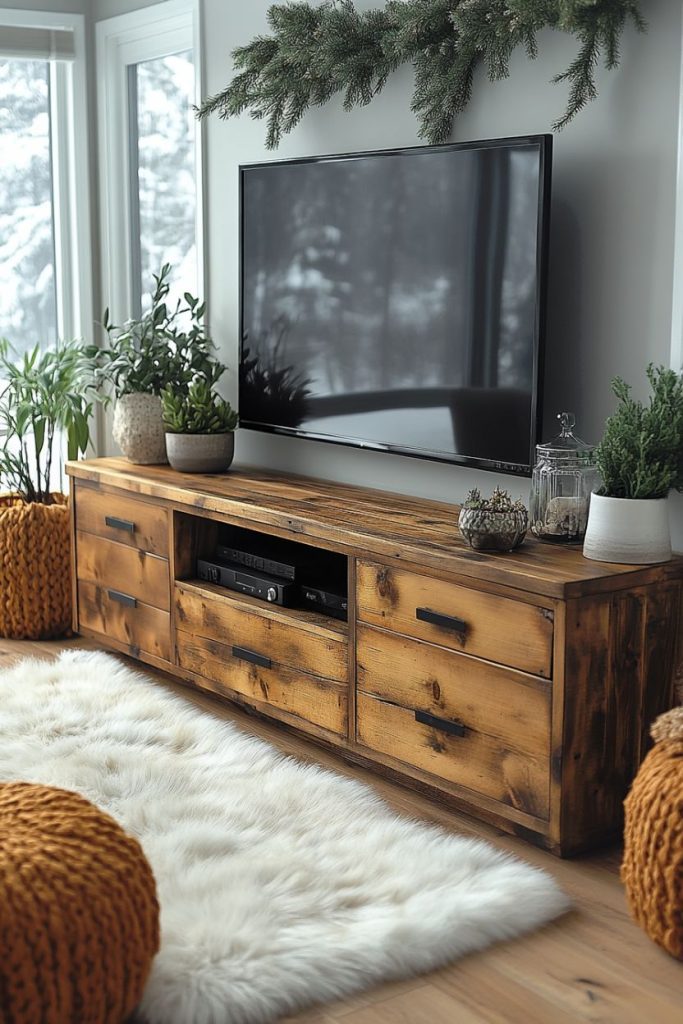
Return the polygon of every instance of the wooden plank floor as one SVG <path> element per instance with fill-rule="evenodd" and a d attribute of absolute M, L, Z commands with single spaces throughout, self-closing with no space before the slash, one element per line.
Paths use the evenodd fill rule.
<path fill-rule="evenodd" d="M 587 1021 L 603 1024 L 681 1024 L 683 1020 L 683 966 L 653 945 L 629 919 L 618 875 L 620 851 L 615 849 L 572 861 L 561 861 L 491 827 L 475 822 L 371 773 L 345 765 L 339 758 L 288 732 L 150 671 L 166 687 L 198 706 L 235 723 L 301 759 L 320 763 L 371 784 L 395 810 L 467 835 L 478 836 L 551 872 L 573 899 L 575 908 L 570 914 L 534 934 L 467 957 L 446 968 L 407 981 L 380 986 L 360 996 L 330 1004 L 287 1018 L 286 1024 L 564 1024 Z M 52 643 L 0 641 L 0 668 L 23 656 L 52 657 L 63 647 L 96 646 L 80 640 Z"/>

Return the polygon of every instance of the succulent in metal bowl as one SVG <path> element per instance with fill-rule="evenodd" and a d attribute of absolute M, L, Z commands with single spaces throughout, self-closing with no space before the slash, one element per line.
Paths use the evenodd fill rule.
<path fill-rule="evenodd" d="M 506 490 L 496 487 L 489 498 L 482 498 L 480 491 L 476 488 L 469 491 L 466 499 L 461 508 L 458 524 L 461 534 L 468 545 L 476 550 L 488 550 L 506 552 L 513 550 L 523 542 L 528 528 L 528 511 L 521 501 L 514 501 Z"/>

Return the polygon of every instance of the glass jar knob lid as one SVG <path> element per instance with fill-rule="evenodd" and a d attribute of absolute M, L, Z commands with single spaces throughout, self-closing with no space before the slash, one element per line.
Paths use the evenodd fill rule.
<path fill-rule="evenodd" d="M 551 441 L 537 446 L 538 454 L 551 454 L 555 452 L 562 454 L 588 455 L 594 451 L 594 446 L 583 441 L 572 432 L 576 422 L 574 414 L 569 412 L 562 412 L 557 415 L 561 425 L 561 432 Z"/>

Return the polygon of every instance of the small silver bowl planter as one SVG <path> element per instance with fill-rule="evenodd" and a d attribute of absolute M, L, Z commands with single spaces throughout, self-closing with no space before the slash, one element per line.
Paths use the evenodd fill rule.
<path fill-rule="evenodd" d="M 188 473 L 221 473 L 228 470 L 234 458 L 234 432 L 213 434 L 183 434 L 167 432 L 165 436 L 168 461 L 175 470 Z"/>
<path fill-rule="evenodd" d="M 516 510 L 505 512 L 499 512 L 467 508 L 461 508 L 458 524 L 461 534 L 468 545 L 475 550 L 488 550 L 502 552 L 508 552 L 520 546 L 524 539 L 528 528 L 528 516 L 526 511 Z"/>

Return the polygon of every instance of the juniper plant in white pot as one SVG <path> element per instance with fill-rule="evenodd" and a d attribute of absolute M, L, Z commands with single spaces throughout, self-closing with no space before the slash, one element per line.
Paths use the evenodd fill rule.
<path fill-rule="evenodd" d="M 109 347 L 90 349 L 97 362 L 99 382 L 113 389 L 116 400 L 113 425 L 113 437 L 129 461 L 138 464 L 166 463 L 167 459 L 160 395 L 167 385 L 173 385 L 177 393 L 184 394 L 197 372 L 211 375 L 214 367 L 220 367 L 212 357 L 214 346 L 204 327 L 205 304 L 188 292 L 173 306 L 168 305 L 170 265 L 165 264 L 154 278 L 150 310 L 137 319 L 129 319 L 120 327 L 112 323 L 108 309 L 104 311 L 103 326 L 109 337 Z"/>
<path fill-rule="evenodd" d="M 187 394 L 178 393 L 169 385 L 162 394 L 163 417 L 168 460 L 174 469 L 185 472 L 206 473 L 224 473 L 231 465 L 234 455 L 234 432 L 238 418 L 232 407 L 213 390 L 211 378 L 199 377 L 188 386 Z"/>
<path fill-rule="evenodd" d="M 671 548 L 668 497 L 671 490 L 683 490 L 683 376 L 670 369 L 649 365 L 646 370 L 652 393 L 647 404 L 631 398 L 631 388 L 619 377 L 611 383 L 619 403 L 616 411 L 607 421 L 603 438 L 596 450 L 596 460 L 604 485 L 591 498 L 588 526 L 584 543 L 584 555 L 590 559 L 631 564 L 642 564 L 666 561 L 671 558 Z"/>

